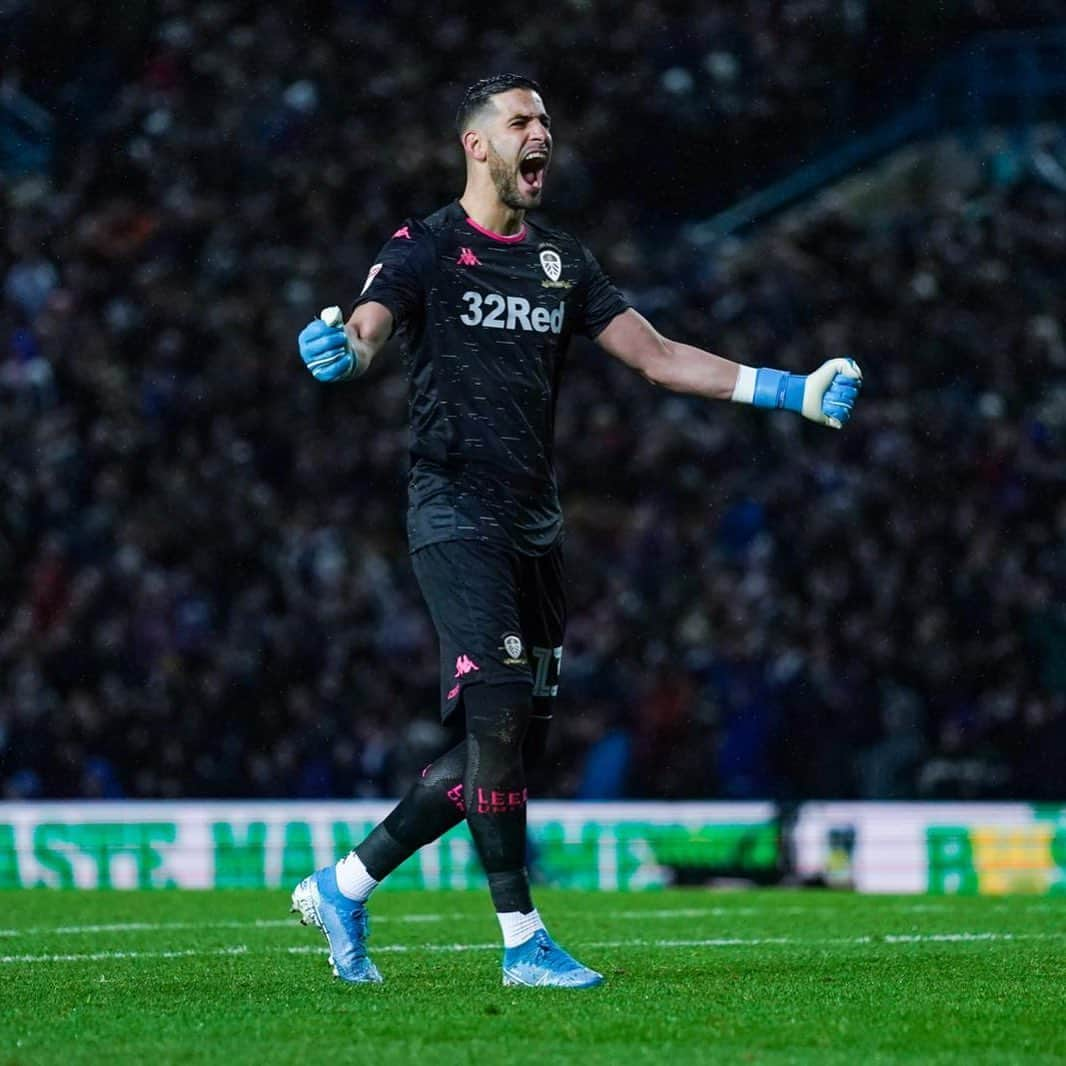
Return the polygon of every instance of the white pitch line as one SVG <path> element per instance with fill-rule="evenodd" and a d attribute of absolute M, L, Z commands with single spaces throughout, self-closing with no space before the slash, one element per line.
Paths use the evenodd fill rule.
<path fill-rule="evenodd" d="M 456 953 L 475 951 L 495 950 L 502 951 L 502 944 L 498 942 L 491 943 L 402 945 L 397 944 L 373 946 L 370 950 L 373 955 L 384 954 L 419 953 L 424 951 L 433 952 Z M 270 950 L 280 950 L 293 955 L 325 955 L 329 952 L 326 946 L 302 945 Z"/>
<path fill-rule="evenodd" d="M 645 911 L 637 910 L 627 910 L 610 912 L 609 916 L 613 918 L 626 919 L 639 919 L 696 918 L 706 916 L 716 917 L 725 915 L 728 909 L 715 907 L 706 909 L 696 908 L 659 909 Z M 739 909 L 727 912 L 741 916 L 746 916 L 755 913 L 752 908 Z"/>
<path fill-rule="evenodd" d="M 136 932 L 172 931 L 210 929 L 250 929 L 295 928 L 299 925 L 294 917 L 282 919 L 228 920 L 201 922 L 137 922 L 15 928 L 0 928 L 0 938 L 47 934 L 61 935 Z M 667 908 L 646 910 L 628 909 L 601 912 L 602 918 L 628 920 L 652 920 L 747 917 L 756 916 L 779 917 L 811 914 L 811 910 L 801 907 L 714 907 Z M 427 924 L 448 921 L 472 920 L 471 916 L 431 912 L 389 916 L 373 915 L 374 924 Z M 948 908 L 926 904 L 909 904 L 890 909 L 903 912 L 934 913 Z M 1027 910 L 1051 909 L 1031 903 Z"/>
<path fill-rule="evenodd" d="M 239 929 L 295 927 L 298 923 L 292 918 L 269 920 L 244 920 L 193 922 L 136 922 L 58 926 L 42 926 L 19 928 L 0 928 L 0 937 L 8 938 L 29 935 L 52 934 L 61 935 L 133 932 L 175 931 L 193 929 Z M 648 910 L 633 909 L 602 912 L 602 917 L 614 919 L 647 919 L 656 920 L 680 918 L 723 917 L 747 917 L 759 914 L 786 915 L 809 913 L 806 909 L 797 907 L 766 909 L 743 907 L 739 908 L 717 907 L 701 908 L 692 907 Z M 386 923 L 423 924 L 465 920 L 470 917 L 458 914 L 417 913 L 408 915 L 386 916 L 373 915 L 374 924 Z"/>
<path fill-rule="evenodd" d="M 647 948 L 659 949 L 753 947 L 787 945 L 795 947 L 817 947 L 827 945 L 906 945 L 922 943 L 966 943 L 996 941 L 1049 941 L 1066 939 L 1066 933 L 956 932 L 952 933 L 867 935 L 847 938 L 802 939 L 785 937 L 747 938 L 716 938 L 657 940 L 633 939 L 583 942 L 580 947 L 595 949 Z M 173 951 L 104 951 L 80 954 L 0 955 L 0 964 L 28 964 L 66 962 L 88 962 L 133 959 L 166 959 L 196 957 L 239 956 L 276 953 L 299 955 L 327 955 L 327 947 L 308 945 L 251 949 L 244 945 L 212 949 L 193 949 Z M 419 945 L 380 945 L 373 948 L 375 954 L 435 952 L 456 953 L 501 949 L 498 943 L 454 943 Z"/>
<path fill-rule="evenodd" d="M 1028 939 L 1036 938 L 1059 939 L 1066 937 L 1066 933 L 1029 934 L 993 933 L 943 933 L 941 934 L 893 934 L 885 935 L 883 939 L 889 943 L 909 943 L 929 941 L 936 942 L 969 942 L 974 941 Z"/>
<path fill-rule="evenodd" d="M 294 919 L 284 920 L 224 921 L 196 923 L 189 922 L 153 923 L 138 922 L 48 927 L 29 927 L 22 929 L 0 929 L 0 936 L 7 937 L 27 935 L 52 934 L 60 935 L 105 933 L 110 932 L 137 932 L 179 930 L 213 928 L 239 928 L 243 929 L 256 928 L 270 928 L 294 925 Z"/>
<path fill-rule="evenodd" d="M 1060 940 L 1066 937 L 1066 933 L 1012 933 L 986 932 L 980 933 L 960 932 L 955 933 L 903 934 L 881 934 L 850 937 L 808 939 L 785 937 L 717 938 L 657 940 L 637 939 L 585 942 L 583 947 L 596 948 L 651 947 L 666 948 L 788 945 L 796 947 L 831 945 L 857 945 L 982 942 L 989 941 Z"/>
<path fill-rule="evenodd" d="M 715 907 L 703 908 L 692 907 L 684 908 L 642 910 L 636 909 L 607 912 L 607 917 L 623 919 L 640 919 L 644 918 L 659 919 L 713 917 L 744 917 L 760 914 L 788 914 L 798 911 L 799 908 L 778 909 L 773 911 L 749 907 L 728 908 L 724 907 Z"/>
<path fill-rule="evenodd" d="M 587 942 L 584 946 L 594 948 L 646 947 L 666 948 L 756 946 L 789 944 L 796 945 L 822 943 L 826 941 L 796 940 L 786 937 L 744 938 L 721 937 L 717 938 L 655 940 L 639 939 Z"/>
<path fill-rule="evenodd" d="M 295 916 L 285 919 L 243 921 L 239 920 L 198 922 L 165 922 L 157 923 L 139 922 L 61 926 L 55 927 L 47 926 L 0 929 L 0 937 L 15 937 L 28 935 L 53 934 L 62 935 L 116 932 L 146 932 L 200 929 L 242 929 L 297 928 L 299 923 Z M 443 921 L 445 916 L 433 914 L 415 914 L 411 915 L 375 917 L 374 924 L 395 922 L 410 923 L 422 923 Z"/>
<path fill-rule="evenodd" d="M 171 951 L 124 951 L 71 954 L 22 955 L 0 956 L 0 964 L 25 963 L 100 961 L 153 958 L 160 959 L 167 959 L 203 956 L 236 956 L 249 954 L 247 946 L 237 945 L 223 948 L 208 950 L 194 949 Z"/>

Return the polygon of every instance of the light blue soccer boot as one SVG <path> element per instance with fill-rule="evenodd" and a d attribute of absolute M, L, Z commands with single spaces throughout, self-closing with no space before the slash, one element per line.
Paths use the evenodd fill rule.
<path fill-rule="evenodd" d="M 301 924 L 317 927 L 325 936 L 330 949 L 329 962 L 335 975 L 350 983 L 379 983 L 383 980 L 378 970 L 367 955 L 365 943 L 369 933 L 369 920 L 364 903 L 354 901 L 344 896 L 337 888 L 335 866 L 327 866 L 310 875 L 298 884 L 292 894 L 292 911 L 301 914 Z"/>
<path fill-rule="evenodd" d="M 545 930 L 541 929 L 519 946 L 505 949 L 503 961 L 503 985 L 572 988 L 590 988 L 602 984 L 604 980 L 602 975 L 582 965 L 555 943 Z"/>

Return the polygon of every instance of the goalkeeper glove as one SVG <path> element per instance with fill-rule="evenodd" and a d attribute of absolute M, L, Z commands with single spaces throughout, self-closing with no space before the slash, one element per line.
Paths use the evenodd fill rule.
<path fill-rule="evenodd" d="M 329 383 L 347 380 L 356 375 L 359 367 L 358 354 L 352 349 L 343 326 L 343 318 L 338 307 L 324 309 L 320 317 L 313 320 L 301 331 L 298 338 L 300 355 L 311 374 L 319 381 Z"/>
<path fill-rule="evenodd" d="M 839 429 L 848 423 L 862 383 L 862 371 L 853 359 L 836 358 L 826 362 L 810 375 L 799 375 L 772 369 L 741 366 L 733 396 L 734 401 L 751 403 L 757 407 L 791 410 L 814 422 Z"/>

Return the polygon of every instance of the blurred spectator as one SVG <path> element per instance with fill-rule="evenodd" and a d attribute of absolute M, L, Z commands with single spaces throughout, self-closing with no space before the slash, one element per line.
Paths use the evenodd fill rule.
<path fill-rule="evenodd" d="M 595 796 L 1062 796 L 1057 769 L 1066 763 L 1065 293 L 1060 278 L 1066 219 L 1063 193 L 1017 167 L 1009 181 L 981 180 L 921 203 L 887 202 L 872 213 L 832 201 L 706 259 L 677 239 L 678 222 L 821 137 L 831 114 L 916 41 L 945 46 L 960 32 L 1054 14 L 1054 5 L 961 2 L 890 26 L 872 4 L 826 0 L 749 5 L 569 4 L 565 18 L 516 18 L 514 35 L 477 26 L 464 7 L 311 3 L 296 18 L 283 5 L 159 3 L 32 7 L 5 21 L 6 71 L 57 113 L 62 147 L 54 183 L 5 188 L 0 199 L 0 589 L 0 792 L 5 796 L 393 796 L 446 739 L 435 723 L 437 649 L 408 564 L 403 536 L 406 392 L 398 358 L 355 387 L 321 388 L 300 367 L 293 338 L 318 306 L 351 297 L 377 247 L 405 215 L 431 210 L 457 191 L 461 171 L 447 112 L 461 84 L 490 70 L 515 66 L 543 78 L 560 131 L 549 216 L 590 239 L 605 265 L 663 330 L 747 363 L 808 371 L 830 355 L 851 352 L 867 369 L 868 393 L 846 434 L 819 433 L 795 420 L 660 394 L 589 346 L 574 348 L 559 414 L 558 442 L 573 589 L 560 707 L 540 793 Z"/>

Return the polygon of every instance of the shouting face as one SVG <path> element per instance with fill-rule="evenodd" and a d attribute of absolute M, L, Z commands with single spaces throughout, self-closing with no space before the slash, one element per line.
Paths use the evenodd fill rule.
<path fill-rule="evenodd" d="M 501 202 L 514 210 L 528 210 L 540 204 L 551 153 L 550 121 L 539 94 L 528 89 L 515 89 L 493 96 L 481 125 L 485 140 L 489 172 Z"/>

